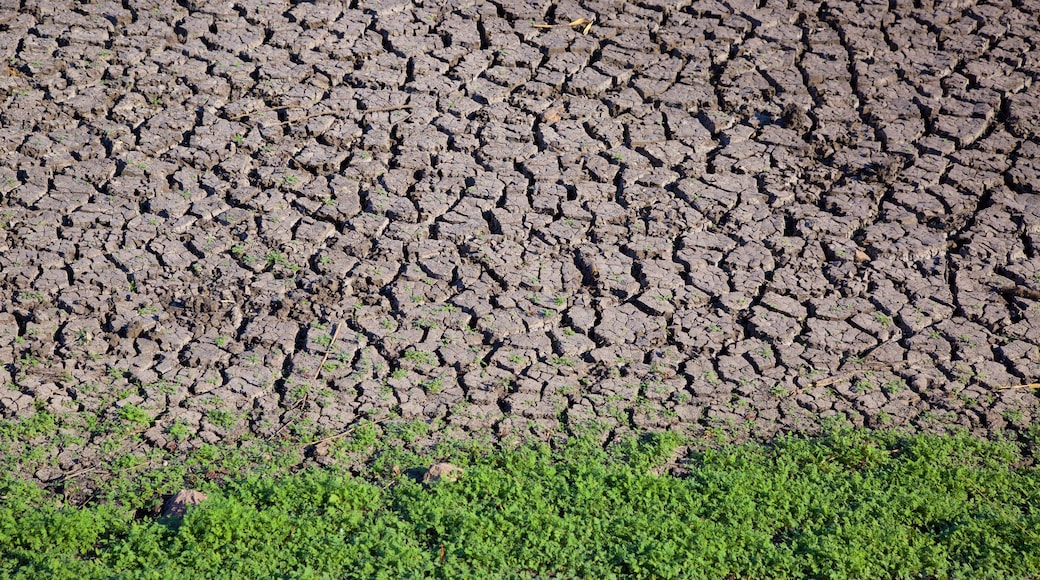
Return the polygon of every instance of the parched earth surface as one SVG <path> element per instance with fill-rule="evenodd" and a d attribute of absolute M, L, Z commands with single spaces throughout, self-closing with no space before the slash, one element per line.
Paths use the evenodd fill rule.
<path fill-rule="evenodd" d="M 1040 137 L 1040 4 L 1027 2 L 565 1 L 288 3 L 281 0 L 72 2 L 4 0 L 0 15 L 0 150 L 0 413 L 9 420 L 45 411 L 67 419 L 65 442 L 35 477 L 47 481 L 108 459 L 120 445 L 175 451 L 246 437 L 276 438 L 290 432 L 337 433 L 361 421 L 426 421 L 434 436 L 548 437 L 595 421 L 609 433 L 670 429 L 756 438 L 815 429 L 834 418 L 860 425 L 1029 435 L 1040 411 L 1034 382 L 1040 381 Z M 123 422 L 137 426 L 129 443 L 114 443 L 102 426 Z"/>

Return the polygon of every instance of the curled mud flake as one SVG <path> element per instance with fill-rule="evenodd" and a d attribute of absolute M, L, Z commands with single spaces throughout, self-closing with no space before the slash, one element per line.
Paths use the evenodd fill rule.
<path fill-rule="evenodd" d="M 190 506 L 199 505 L 208 498 L 207 494 L 201 492 L 196 490 L 181 490 L 169 498 L 165 503 L 160 517 L 163 519 L 180 520 L 185 516 Z"/>

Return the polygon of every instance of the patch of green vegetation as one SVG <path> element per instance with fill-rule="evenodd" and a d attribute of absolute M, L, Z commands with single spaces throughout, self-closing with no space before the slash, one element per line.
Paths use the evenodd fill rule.
<path fill-rule="evenodd" d="M 422 382 L 420 386 L 430 394 L 439 394 L 443 389 L 443 379 L 439 378 L 435 378 Z"/>
<path fill-rule="evenodd" d="M 898 378 L 889 381 L 882 385 L 882 389 L 885 393 L 892 394 L 898 393 L 906 389 L 907 387 L 905 380 Z"/>
<path fill-rule="evenodd" d="M 268 267 L 276 266 L 280 266 L 289 271 L 294 273 L 299 270 L 299 266 L 297 264 L 293 264 L 284 253 L 275 251 L 269 251 L 265 257 L 266 263 Z"/>
<path fill-rule="evenodd" d="M 120 420 L 131 429 L 144 428 L 150 427 L 152 423 L 152 418 L 150 414 L 139 406 L 134 404 L 130 404 L 123 407 L 118 410 L 117 415 Z"/>
<path fill-rule="evenodd" d="M 58 427 L 58 421 L 54 415 L 44 410 L 42 404 L 37 404 L 35 413 L 25 418 L 18 420 L 6 420 L 0 421 L 0 440 L 33 440 L 39 437 L 56 434 Z"/>
<path fill-rule="evenodd" d="M 237 416 L 233 413 L 224 409 L 212 409 L 206 412 L 206 419 L 215 425 L 223 429 L 231 429 L 237 421 Z"/>
<path fill-rule="evenodd" d="M 882 327 L 885 328 L 889 327 L 893 325 L 893 320 L 891 316 L 881 313 L 875 313 L 873 316 L 875 321 Z"/>
<path fill-rule="evenodd" d="M 703 449 L 682 460 L 683 478 L 659 473 L 686 440 L 668 433 L 631 439 L 604 450 L 595 436 L 571 438 L 554 449 L 542 444 L 493 451 L 484 446 L 459 446 L 426 458 L 399 453 L 401 441 L 424 433 L 419 422 L 379 431 L 373 424 L 360 425 L 338 450 L 372 453 L 369 468 L 356 477 L 348 467 L 289 469 L 283 457 L 261 444 L 232 449 L 206 444 L 181 461 L 153 470 L 141 458 L 125 458 L 128 475 L 114 479 L 86 507 L 71 507 L 63 498 L 5 474 L 0 481 L 0 576 L 21 578 L 178 577 L 492 577 L 505 576 L 683 578 L 766 577 L 770 578 L 1027 577 L 1040 568 L 1040 472 L 1035 468 L 1013 468 L 1022 458 L 1014 444 L 985 442 L 965 435 L 942 437 L 836 429 L 819 438 L 784 437 L 770 445 L 746 444 Z M 178 523 L 136 519 L 137 511 L 186 484 L 192 484 L 211 496 Z M 424 486 L 407 472 L 446 458 L 465 470 L 461 477 Z M 199 480 L 199 473 L 235 473 L 220 484 Z"/>
<path fill-rule="evenodd" d="M 558 366 L 573 367 L 577 364 L 575 360 L 568 357 L 554 356 L 551 360 L 551 364 Z"/>
<path fill-rule="evenodd" d="M 44 296 L 40 292 L 32 291 L 22 291 L 24 292 L 19 292 L 17 296 L 20 301 L 29 302 L 41 302 L 44 300 Z"/>
<path fill-rule="evenodd" d="M 186 439 L 191 435 L 191 431 L 185 421 L 181 420 L 177 420 L 167 428 L 166 433 L 175 441 L 182 441 Z"/>
<path fill-rule="evenodd" d="M 413 349 L 409 349 L 403 354 L 403 358 L 416 364 L 429 365 L 434 365 L 436 362 L 434 355 L 430 352 Z"/>

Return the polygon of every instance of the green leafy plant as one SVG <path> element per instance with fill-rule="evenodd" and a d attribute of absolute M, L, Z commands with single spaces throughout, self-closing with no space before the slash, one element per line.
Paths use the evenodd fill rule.
<path fill-rule="evenodd" d="M 146 428 L 152 425 L 153 419 L 149 413 L 137 405 L 131 404 L 120 408 L 117 413 L 118 419 L 132 428 Z"/>
<path fill-rule="evenodd" d="M 224 409 L 217 408 L 207 411 L 206 415 L 206 419 L 213 424 L 223 429 L 229 429 L 234 426 L 237 421 L 237 416 L 233 413 Z"/>
<path fill-rule="evenodd" d="M 424 365 L 431 366 L 435 364 L 436 360 L 433 354 L 429 352 L 413 349 L 409 349 L 404 353 L 403 358 L 414 363 Z"/>
<path fill-rule="evenodd" d="M 272 570 L 296 570 L 313 577 L 494 577 L 522 575 L 531 577 L 792 578 L 1032 577 L 1040 566 L 1040 489 L 1036 468 L 1012 468 L 1022 457 L 1015 446 L 958 436 L 940 437 L 835 429 L 818 438 L 780 437 L 771 445 L 749 444 L 702 447 L 682 459 L 682 478 L 667 474 L 679 450 L 693 441 L 671 433 L 630 437 L 604 449 L 596 432 L 550 445 L 532 444 L 495 450 L 476 444 L 448 445 L 434 457 L 411 454 L 401 446 L 427 434 L 430 425 L 418 421 L 387 424 L 382 434 L 373 423 L 360 424 L 338 447 L 338 452 L 376 457 L 362 478 L 345 468 L 290 470 L 284 456 L 264 445 L 241 449 L 204 444 L 173 470 L 153 471 L 140 456 L 120 455 L 116 467 L 133 468 L 133 477 L 115 479 L 106 500 L 72 508 L 61 496 L 5 475 L 0 481 L 0 575 L 8 577 L 268 577 Z M 210 496 L 175 524 L 136 517 L 139 510 L 179 488 L 184 479 L 208 473 L 231 473 L 220 486 L 198 482 Z M 460 468 L 453 477 L 422 482 L 406 473 L 445 459 Z M 249 471 L 247 464 L 262 461 L 264 471 Z"/>
<path fill-rule="evenodd" d="M 190 436 L 191 432 L 186 422 L 182 420 L 178 420 L 167 428 L 166 433 L 175 441 L 182 441 L 186 439 Z"/>

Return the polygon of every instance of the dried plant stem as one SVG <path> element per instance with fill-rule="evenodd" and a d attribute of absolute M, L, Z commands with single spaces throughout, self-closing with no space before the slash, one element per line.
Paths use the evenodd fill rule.
<path fill-rule="evenodd" d="M 329 115 L 354 112 L 363 115 L 378 113 L 412 109 L 414 105 L 405 104 L 392 106 L 362 110 L 350 109 L 333 109 L 307 114 L 302 117 L 269 125 L 265 125 L 266 127 L 281 126 L 308 120 L 314 118 Z M 258 110 L 231 117 L 227 119 L 233 121 L 247 117 L 264 113 L 303 107 L 299 105 L 291 105 Z"/>
<path fill-rule="evenodd" d="M 1001 390 L 1018 389 L 1040 389 L 1040 383 L 1026 383 L 1024 384 L 1012 385 L 997 387 Z"/>
<path fill-rule="evenodd" d="M 312 380 L 316 380 L 319 376 L 324 365 L 329 357 L 342 326 L 342 323 L 337 323 L 335 329 L 325 353 L 312 378 Z"/>

